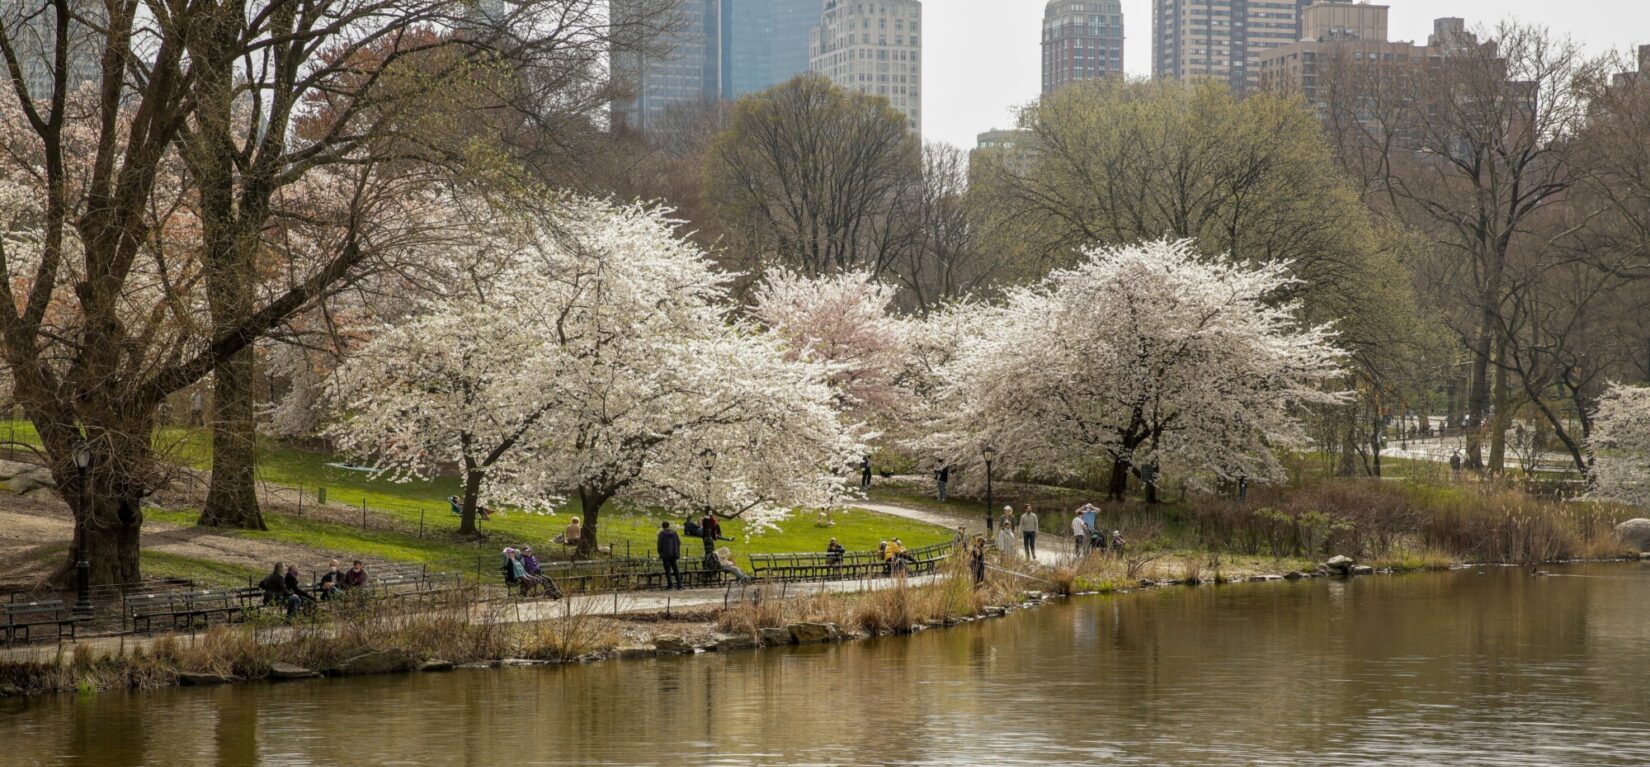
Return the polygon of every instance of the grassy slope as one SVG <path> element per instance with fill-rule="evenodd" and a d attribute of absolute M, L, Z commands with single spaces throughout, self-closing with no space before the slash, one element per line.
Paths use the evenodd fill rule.
<path fill-rule="evenodd" d="M 262 445 L 258 470 L 260 482 L 302 490 L 306 508 L 324 486 L 329 503 L 368 507 L 368 529 L 341 522 L 335 510 L 322 520 L 313 515 L 265 514 L 269 530 L 235 534 L 332 550 L 358 553 L 367 558 L 424 563 L 445 571 L 474 572 L 478 561 L 488 570 L 502 546 L 532 544 L 541 556 L 560 557 L 562 548 L 549 541 L 564 529 L 576 504 L 562 507 L 555 516 L 505 512 L 482 524 L 487 540 L 481 543 L 452 537 L 457 524 L 445 498 L 460 491 L 457 479 L 446 477 L 400 483 L 330 466 L 340 457 L 271 442 Z M 778 553 L 822 551 L 829 537 L 835 537 L 850 550 L 874 549 L 880 540 L 896 536 L 913 548 L 949 539 L 947 530 L 922 523 L 852 510 L 833 513 L 834 527 L 816 528 L 814 515 L 800 512 L 779 528 L 748 535 L 741 520 L 725 520 L 723 528 L 735 553 Z M 604 511 L 600 532 L 603 545 L 612 544 L 616 554 L 651 554 L 660 521 L 668 519 L 680 530 L 680 516 L 610 505 Z M 200 430 L 164 429 L 156 437 L 156 450 L 169 460 L 201 468 L 210 468 L 210 434 Z M 152 552 L 145 554 L 146 573 L 222 581 L 227 573 L 213 572 L 214 563 Z M 0 423 L 0 435 L 27 444 L 39 444 L 31 424 L 24 422 Z M 150 510 L 148 518 L 180 525 L 194 524 L 195 510 Z M 698 552 L 698 546 L 689 541 L 688 552 Z"/>

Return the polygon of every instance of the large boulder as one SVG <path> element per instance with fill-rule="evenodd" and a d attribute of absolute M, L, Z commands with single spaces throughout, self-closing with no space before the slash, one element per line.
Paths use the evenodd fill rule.
<path fill-rule="evenodd" d="M 310 669 L 292 664 L 277 662 L 270 665 L 270 678 L 277 680 L 293 680 L 320 677 L 319 673 Z"/>
<path fill-rule="evenodd" d="M 689 653 L 694 652 L 694 646 L 679 635 L 673 634 L 663 634 L 654 638 L 654 650 L 660 654 Z"/>
<path fill-rule="evenodd" d="M 725 651 L 757 648 L 758 644 L 757 638 L 749 634 L 734 634 L 719 637 L 713 647 L 718 651 Z"/>
<path fill-rule="evenodd" d="M 48 470 L 35 466 L 32 470 L 16 474 L 4 480 L 5 488 L 11 492 L 20 495 L 26 495 L 43 491 L 51 492 L 55 491 L 56 483 Z"/>
<path fill-rule="evenodd" d="M 420 661 L 398 647 L 380 650 L 363 652 L 346 657 L 326 672 L 330 675 L 341 676 L 367 675 L 409 671 L 418 667 Z"/>
<path fill-rule="evenodd" d="M 178 683 L 183 686 L 208 686 L 230 684 L 242 681 L 237 677 L 232 675 L 203 672 L 182 671 L 178 673 Z"/>
<path fill-rule="evenodd" d="M 766 627 L 759 629 L 758 635 L 762 644 L 770 646 L 790 644 L 794 641 L 792 634 L 788 629 L 776 627 Z"/>
<path fill-rule="evenodd" d="M 1355 565 L 1355 561 L 1350 557 L 1343 555 L 1336 555 L 1327 560 L 1325 566 L 1329 571 L 1345 574 L 1349 573 Z"/>
<path fill-rule="evenodd" d="M 1650 551 L 1650 519 L 1640 518 L 1634 518 L 1619 524 L 1615 527 L 1615 533 L 1625 543 L 1639 551 Z"/>
<path fill-rule="evenodd" d="M 836 624 L 826 623 L 799 622 L 789 625 L 788 629 L 795 642 L 802 644 L 823 642 L 839 640 L 842 636 L 840 628 Z"/>

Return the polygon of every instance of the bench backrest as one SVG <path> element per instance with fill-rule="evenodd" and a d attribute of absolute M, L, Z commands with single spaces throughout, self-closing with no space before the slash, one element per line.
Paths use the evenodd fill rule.
<path fill-rule="evenodd" d="M 56 615 L 64 612 L 64 604 L 60 599 L 25 603 L 12 603 L 3 605 L 4 612 L 8 619 L 8 623 L 15 622 L 17 618 L 21 617 L 45 615 Z"/>

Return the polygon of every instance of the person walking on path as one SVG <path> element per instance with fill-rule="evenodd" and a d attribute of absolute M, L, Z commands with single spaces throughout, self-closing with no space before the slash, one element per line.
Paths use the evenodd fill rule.
<path fill-rule="evenodd" d="M 1016 539 L 1011 506 L 1005 506 L 1001 522 L 997 527 L 997 534 L 996 545 L 1000 553 L 1006 557 L 1012 557 L 1015 551 Z"/>
<path fill-rule="evenodd" d="M 943 503 L 947 501 L 947 491 L 950 469 L 949 465 L 942 463 L 934 473 L 936 484 L 938 501 Z"/>
<path fill-rule="evenodd" d="M 1071 523 L 1071 527 L 1075 556 L 1080 560 L 1085 554 L 1090 535 L 1090 529 L 1083 517 L 1082 509 L 1075 511 Z"/>
<path fill-rule="evenodd" d="M 1028 560 L 1036 561 L 1036 544 L 1039 521 L 1033 506 L 1028 504 L 1019 519 L 1019 527 L 1021 531 L 1025 555 Z"/>
<path fill-rule="evenodd" d="M 867 490 L 871 487 L 872 479 L 872 468 L 869 456 L 864 456 L 860 465 L 861 473 L 861 480 L 860 484 L 862 490 Z"/>
<path fill-rule="evenodd" d="M 663 565 L 667 583 L 667 589 L 683 589 L 682 578 L 678 565 L 681 551 L 681 542 L 677 533 L 672 529 L 670 521 L 664 521 L 657 537 L 657 551 Z"/>

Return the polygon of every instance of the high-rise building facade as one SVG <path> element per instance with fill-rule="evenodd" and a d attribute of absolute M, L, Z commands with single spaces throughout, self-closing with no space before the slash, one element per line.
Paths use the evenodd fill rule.
<path fill-rule="evenodd" d="M 614 54 L 613 72 L 629 85 L 629 99 L 614 105 L 615 120 L 644 132 L 658 127 L 670 106 L 732 99 L 766 89 L 808 70 L 810 30 L 819 23 L 823 0 L 684 0 L 671 11 L 675 17 L 660 25 L 670 30 L 656 46 L 662 53 L 645 57 L 632 52 Z M 659 3 L 642 0 L 613 0 L 613 14 L 621 22 L 637 14 L 655 12 Z"/>
<path fill-rule="evenodd" d="M 56 5 L 51 3 L 18 3 L 11 0 L 0 0 L 0 25 L 4 25 L 18 58 L 23 84 L 32 98 L 41 101 L 50 99 L 55 78 L 55 55 L 59 42 L 56 29 Z M 100 80 L 100 38 L 96 30 L 107 16 L 104 4 L 95 0 L 72 0 L 68 4 L 74 13 L 69 24 L 64 82 L 67 90 L 74 91 Z"/>
<path fill-rule="evenodd" d="M 917 0 L 825 0 L 821 20 L 811 36 L 811 68 L 847 90 L 886 97 L 894 108 L 906 116 L 913 132 L 921 133 L 921 44 L 922 26 L 921 3 Z"/>
<path fill-rule="evenodd" d="M 1120 0 L 1052 0 L 1046 5 L 1042 31 L 1042 93 L 1048 94 L 1070 83 L 1088 79 L 1123 75 L 1124 27 Z"/>
<path fill-rule="evenodd" d="M 1268 50 L 1297 42 L 1301 35 L 1301 12 L 1311 0 L 1154 0 L 1153 29 L 1153 77 L 1185 81 L 1212 80 L 1228 83 L 1235 93 L 1242 94 L 1259 85 L 1258 60 Z"/>

